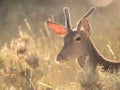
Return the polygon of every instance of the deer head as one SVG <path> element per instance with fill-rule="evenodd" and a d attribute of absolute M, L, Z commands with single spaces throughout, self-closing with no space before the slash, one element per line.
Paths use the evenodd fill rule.
<path fill-rule="evenodd" d="M 69 8 L 66 7 L 62 10 L 64 11 L 65 19 L 65 24 L 67 25 L 63 26 L 62 25 L 52 22 L 48 21 L 47 23 L 50 28 L 58 35 L 64 37 L 64 45 L 57 57 L 57 61 L 69 60 L 75 58 L 77 58 L 85 54 L 86 54 L 87 50 L 86 46 L 87 42 L 87 38 L 88 40 L 91 34 L 91 29 L 89 24 L 87 20 L 88 16 L 90 16 L 93 12 L 95 9 L 95 7 L 93 7 L 82 17 L 77 25 L 76 30 L 73 30 L 71 26 L 71 21 L 69 12 Z"/>

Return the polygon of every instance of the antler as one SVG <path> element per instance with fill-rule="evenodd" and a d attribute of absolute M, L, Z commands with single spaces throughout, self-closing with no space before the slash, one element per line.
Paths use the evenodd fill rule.
<path fill-rule="evenodd" d="M 88 18 L 96 9 L 96 7 L 92 6 L 94 7 L 91 7 L 87 13 L 81 18 L 78 24 L 77 30 L 81 27 L 82 19 L 83 18 Z"/>
<path fill-rule="evenodd" d="M 71 31 L 71 21 L 69 12 L 69 8 L 66 7 L 63 9 L 66 21 L 65 19 L 66 28 L 69 30 L 67 31 Z"/>

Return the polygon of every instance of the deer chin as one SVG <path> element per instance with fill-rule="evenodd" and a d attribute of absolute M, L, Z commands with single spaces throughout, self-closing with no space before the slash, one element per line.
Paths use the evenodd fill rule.
<path fill-rule="evenodd" d="M 60 60 L 56 60 L 55 62 L 59 65 L 67 65 L 67 61 L 69 60 L 62 59 Z"/>
<path fill-rule="evenodd" d="M 70 59 L 57 59 L 56 61 L 60 63 L 65 63 Z"/>
<path fill-rule="evenodd" d="M 59 60 L 61 61 L 56 60 L 57 63 L 59 63 L 63 64 L 67 62 L 66 60 Z"/>

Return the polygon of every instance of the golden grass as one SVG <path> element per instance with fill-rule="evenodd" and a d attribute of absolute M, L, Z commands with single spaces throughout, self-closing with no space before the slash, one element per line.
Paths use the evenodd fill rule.
<path fill-rule="evenodd" d="M 57 54 L 62 46 L 62 42 L 60 38 L 55 35 L 50 31 L 49 31 L 47 26 L 44 22 L 45 27 L 45 31 L 39 29 L 40 33 L 40 37 L 36 37 L 31 28 L 29 23 L 26 18 L 25 20 L 24 20 L 28 30 L 25 31 L 20 29 L 19 33 L 18 38 L 15 38 L 12 40 L 10 45 L 7 45 L 7 43 L 1 48 L 0 53 L 0 90 L 85 90 L 119 90 L 120 88 L 120 72 L 111 74 L 107 72 L 102 72 L 101 67 L 98 67 L 97 71 L 98 75 L 95 75 L 88 71 L 84 71 L 77 65 L 75 60 L 72 60 L 68 62 L 64 65 L 60 65 L 55 62 L 55 59 Z M 105 42 L 104 38 L 98 38 L 102 35 L 95 36 L 95 34 L 93 38 L 95 42 L 95 43 L 102 54 L 107 57 L 115 59 L 120 59 L 120 55 L 119 51 L 120 49 L 114 49 L 113 51 L 114 46 L 110 46 L 109 44 L 105 47 L 107 43 Z M 120 42 L 117 43 L 113 40 L 109 39 L 110 42 L 115 43 L 116 47 L 116 48 L 120 46 Z M 90 83 L 89 84 L 91 88 L 87 88 L 87 87 L 86 83 Z M 96 77 L 100 77 L 97 80 Z M 82 87 L 82 86 L 86 87 L 86 89 Z M 96 36 L 97 40 L 94 38 Z M 98 44 L 100 43 L 101 45 Z"/>

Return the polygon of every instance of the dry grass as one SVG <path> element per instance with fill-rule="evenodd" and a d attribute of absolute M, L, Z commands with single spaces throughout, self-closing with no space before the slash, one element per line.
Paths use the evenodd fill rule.
<path fill-rule="evenodd" d="M 56 56 L 62 46 L 61 42 L 62 42 L 60 38 L 55 35 L 50 31 L 48 29 L 46 24 L 44 24 L 45 26 L 45 31 L 43 30 L 39 30 L 39 37 L 36 37 L 31 28 L 29 23 L 25 18 L 25 23 L 27 27 L 27 28 L 26 32 L 23 27 L 23 29 L 19 28 L 20 29 L 19 33 L 18 38 L 13 38 L 10 45 L 7 45 L 7 43 L 1 48 L 0 53 L 0 90 L 120 90 L 120 72 L 111 74 L 107 72 L 102 72 L 101 67 L 98 67 L 97 72 L 96 76 L 88 70 L 84 71 L 77 65 L 75 60 L 72 60 L 68 62 L 64 65 L 58 65 L 55 61 Z M 97 46 L 102 54 L 107 57 L 116 59 L 120 59 L 120 48 L 119 50 L 120 41 L 117 40 L 117 42 L 114 40 L 109 39 L 107 40 L 113 44 L 109 45 L 111 44 L 105 42 L 104 38 L 100 36 L 102 35 L 94 35 L 93 38 Z M 114 42 L 115 44 L 116 42 L 115 47 L 114 46 Z M 87 84 L 89 85 L 91 86 L 87 86 Z"/>

